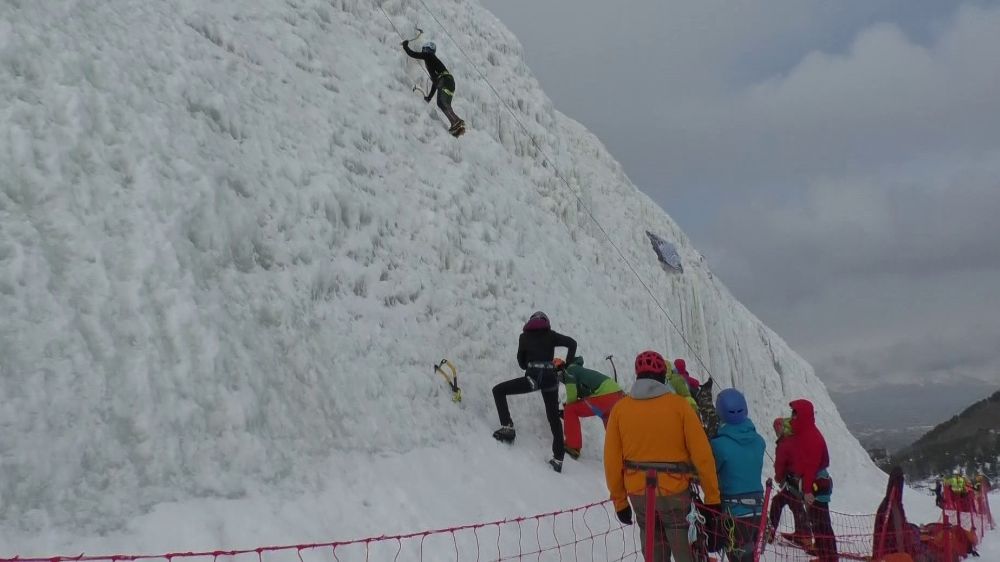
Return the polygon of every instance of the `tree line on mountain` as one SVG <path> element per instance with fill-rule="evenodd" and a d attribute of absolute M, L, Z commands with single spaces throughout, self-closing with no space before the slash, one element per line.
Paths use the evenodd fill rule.
<path fill-rule="evenodd" d="M 914 443 L 892 456 L 887 465 L 899 464 L 910 479 L 924 479 L 951 473 L 956 468 L 967 474 L 983 474 L 995 481 L 1000 475 L 1000 390 L 987 398 L 975 403 L 959 414 L 937 426 Z"/>

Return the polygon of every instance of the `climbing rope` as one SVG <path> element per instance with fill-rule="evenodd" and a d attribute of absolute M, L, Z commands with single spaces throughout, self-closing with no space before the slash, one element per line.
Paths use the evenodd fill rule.
<path fill-rule="evenodd" d="M 499 92 L 450 31 L 430 8 L 424 0 L 418 0 L 425 10 L 441 29 L 496 97 L 521 129 L 541 156 L 543 160 L 551 166 L 555 175 L 567 188 L 628 268 L 681 339 L 686 348 L 695 358 L 709 378 L 714 378 L 711 370 L 649 286 L 612 238 L 607 230 L 597 218 L 591 209 L 572 186 L 555 163 L 538 143 L 510 105 L 503 98 Z M 388 20 L 397 34 L 402 38 L 398 30 L 381 6 L 377 4 L 379 9 Z"/>
<path fill-rule="evenodd" d="M 390 25 L 401 40 L 405 39 L 400 32 L 390 17 L 385 11 L 380 4 L 376 3 L 377 8 L 380 10 L 390 24 Z"/>

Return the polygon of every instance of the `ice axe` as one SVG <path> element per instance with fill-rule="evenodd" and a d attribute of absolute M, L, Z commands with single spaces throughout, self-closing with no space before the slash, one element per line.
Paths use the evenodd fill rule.
<path fill-rule="evenodd" d="M 618 381 L 618 377 L 616 368 L 613 359 L 613 355 L 608 355 L 605 359 L 609 361 L 611 364 L 613 371 L 614 379 L 617 384 Z"/>
<path fill-rule="evenodd" d="M 415 41 L 421 37 L 424 31 L 420 28 L 418 27 L 414 29 L 416 29 L 417 33 L 413 38 L 406 40 L 406 42 L 411 42 Z"/>
<path fill-rule="evenodd" d="M 415 42 L 422 36 L 423 32 L 422 28 L 416 27 L 417 34 L 412 38 L 403 42 L 406 43 Z M 425 99 L 427 95 L 423 88 L 418 85 L 414 85 L 411 90 L 413 92 L 420 92 Z"/>
<path fill-rule="evenodd" d="M 442 376 L 448 384 L 452 392 L 452 400 L 457 403 L 461 402 L 462 394 L 458 384 L 457 370 L 454 365 L 447 359 L 442 359 L 441 361 L 433 365 L 434 371 Z M 443 366 L 447 366 L 451 372 L 449 373 L 445 372 Z"/>

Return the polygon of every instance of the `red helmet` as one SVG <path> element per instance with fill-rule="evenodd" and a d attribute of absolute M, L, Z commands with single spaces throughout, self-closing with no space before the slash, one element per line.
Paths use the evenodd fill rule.
<path fill-rule="evenodd" d="M 635 363 L 635 373 L 638 375 L 642 374 L 665 375 L 667 372 L 667 365 L 662 355 L 652 350 L 647 350 L 636 356 Z"/>

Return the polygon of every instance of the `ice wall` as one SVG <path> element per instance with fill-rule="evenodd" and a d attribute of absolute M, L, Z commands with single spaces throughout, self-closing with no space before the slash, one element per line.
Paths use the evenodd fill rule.
<path fill-rule="evenodd" d="M 200 1 L 6 2 L 0 4 L 0 168 L 0 463 L 0 524 L 15 533 L 68 528 L 81 534 L 114 531 L 160 504 L 206 498 L 236 501 L 282 490 L 348 490 L 358 483 L 329 469 L 385 457 L 427 458 L 419 451 L 439 451 L 460 465 L 465 444 L 488 438 L 496 422 L 489 388 L 517 373 L 514 355 L 520 325 L 535 308 L 548 311 L 556 328 L 579 339 L 581 353 L 598 369 L 612 352 L 625 374 L 635 353 L 648 347 L 686 358 L 696 377 L 706 374 L 587 213 L 592 212 L 673 318 L 722 387 L 735 384 L 746 392 L 763 433 L 792 397 L 811 397 L 836 457 L 833 473 L 841 481 L 875 472 L 808 365 L 730 295 L 668 215 L 634 187 L 595 136 L 555 110 L 524 63 L 517 40 L 475 1 L 428 0 L 428 4 L 471 58 L 471 65 L 418 2 L 386 1 L 385 10 L 404 35 L 420 24 L 458 80 L 455 108 L 470 126 L 460 141 L 447 135 L 441 115 L 410 89 L 426 75 L 398 49 L 399 38 L 372 0 Z M 486 499 L 511 515 L 536 505 L 499 477 L 487 484 Z M 686 265 L 682 275 L 663 272 L 649 246 L 646 229 L 675 242 Z M 446 355 L 458 364 L 465 399 L 457 408 L 429 365 Z M 537 401 L 525 399 L 512 408 L 522 434 L 546 432 Z M 397 483 L 411 490 L 431 469 L 410 463 Z M 528 130 L 529 138 L 477 74 L 483 72 Z M 478 462 L 498 464 L 506 453 L 489 443 Z M 587 427 L 588 455 L 598 455 L 600 425 Z M 535 453 L 541 471 L 544 441 Z"/>

